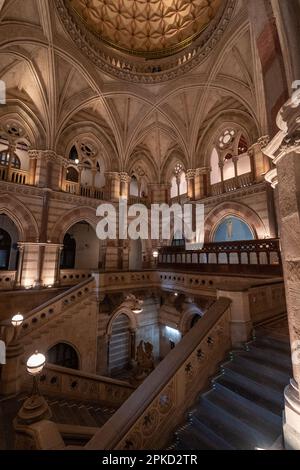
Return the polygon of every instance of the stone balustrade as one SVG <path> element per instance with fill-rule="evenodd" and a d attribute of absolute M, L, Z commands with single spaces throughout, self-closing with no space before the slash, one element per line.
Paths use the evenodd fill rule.
<path fill-rule="evenodd" d="M 131 395 L 135 388 L 127 382 L 84 372 L 55 365 L 47 364 L 43 370 L 43 372 L 39 378 L 39 388 L 43 394 L 48 395 L 62 397 L 83 401 L 89 401 L 103 403 L 107 406 L 118 407 Z M 22 385 L 23 390 L 29 389 L 32 385 L 32 381 L 28 375 L 25 375 Z"/>
<path fill-rule="evenodd" d="M 52 299 L 51 299 L 42 305 L 36 308 L 27 314 L 21 328 L 20 337 L 21 339 L 47 323 L 57 318 L 60 314 L 65 313 L 66 310 L 82 300 L 90 296 L 94 286 L 94 279 L 89 278 L 63 293 Z"/>
<path fill-rule="evenodd" d="M 16 271 L 0 271 L 0 291 L 3 290 L 10 290 L 14 288 L 16 279 Z"/>
<path fill-rule="evenodd" d="M 227 180 L 214 184 L 212 184 L 210 188 L 210 192 L 212 196 L 217 196 L 226 193 L 238 190 L 252 185 L 255 183 L 251 172 L 249 172 Z"/>
<path fill-rule="evenodd" d="M 60 270 L 60 285 L 62 286 L 66 286 L 75 285 L 83 281 L 92 277 L 92 270 L 72 269 L 64 269 Z"/>
<path fill-rule="evenodd" d="M 204 317 L 184 336 L 182 340 L 166 357 L 112 417 L 95 435 L 85 447 L 86 450 L 114 449 L 131 450 L 164 448 L 171 436 L 173 430 L 181 420 L 200 392 L 208 385 L 209 379 L 215 372 L 219 363 L 231 347 L 230 332 L 230 300 L 221 298 L 212 305 Z"/>
<path fill-rule="evenodd" d="M 10 168 L 6 165 L 0 165 L 0 180 L 14 183 L 19 184 L 24 184 L 22 185 L 28 184 L 29 178 L 29 173 L 30 172 L 19 169 L 14 168 Z"/>

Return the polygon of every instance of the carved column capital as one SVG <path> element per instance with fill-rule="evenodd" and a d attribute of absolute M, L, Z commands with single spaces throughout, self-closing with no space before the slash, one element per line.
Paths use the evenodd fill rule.
<path fill-rule="evenodd" d="M 188 169 L 186 172 L 186 180 L 191 180 L 195 178 L 196 174 L 196 170 L 194 169 Z"/>
<path fill-rule="evenodd" d="M 119 175 L 120 181 L 124 183 L 130 183 L 131 179 L 131 177 L 127 174 L 129 173 L 124 172 L 120 172 Z"/>

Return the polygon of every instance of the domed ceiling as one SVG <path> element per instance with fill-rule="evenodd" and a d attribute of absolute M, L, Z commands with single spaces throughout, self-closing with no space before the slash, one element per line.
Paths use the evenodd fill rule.
<path fill-rule="evenodd" d="M 66 0 L 66 2 L 76 15 L 78 15 L 87 28 L 105 43 L 121 51 L 144 57 L 166 56 L 174 53 L 190 44 L 209 24 L 216 16 L 225 0 Z"/>

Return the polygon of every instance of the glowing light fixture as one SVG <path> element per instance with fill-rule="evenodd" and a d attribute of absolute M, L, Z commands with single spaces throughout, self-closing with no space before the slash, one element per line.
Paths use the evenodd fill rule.
<path fill-rule="evenodd" d="M 26 365 L 27 371 L 30 375 L 35 376 L 36 376 L 41 373 L 45 365 L 46 361 L 46 360 L 45 356 L 37 351 L 32 355 L 31 355 L 27 361 Z"/>
<path fill-rule="evenodd" d="M 12 325 L 15 327 L 21 326 L 21 323 L 22 325 L 24 319 L 23 314 L 22 316 L 19 312 L 18 314 L 14 315 L 11 320 Z"/>

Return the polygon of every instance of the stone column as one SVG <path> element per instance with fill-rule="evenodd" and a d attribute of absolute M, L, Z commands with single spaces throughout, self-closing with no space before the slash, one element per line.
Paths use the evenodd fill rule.
<path fill-rule="evenodd" d="M 120 181 L 119 174 L 116 172 L 106 172 L 105 174 L 107 193 L 107 197 L 110 201 L 115 202 L 119 200 L 120 194 Z"/>
<path fill-rule="evenodd" d="M 208 175 L 210 171 L 210 168 L 204 167 L 202 168 L 197 168 L 195 171 L 195 199 L 197 200 L 205 198 L 207 195 L 207 185 Z"/>
<path fill-rule="evenodd" d="M 170 183 L 164 184 L 155 183 L 151 183 L 148 187 L 150 192 L 150 203 L 157 204 L 163 203 L 167 203 L 168 204 L 170 200 L 170 193 L 171 185 Z"/>
<path fill-rule="evenodd" d="M 35 185 L 36 164 L 38 162 L 34 156 L 29 156 L 29 179 L 28 183 L 31 185 Z"/>
<path fill-rule="evenodd" d="M 195 180 L 196 170 L 194 169 L 188 169 L 186 173 L 187 187 L 187 193 L 190 200 L 195 200 Z"/>
<path fill-rule="evenodd" d="M 67 171 L 68 163 L 66 162 L 62 162 L 60 176 L 60 190 L 65 191 L 65 184 Z"/>
<path fill-rule="evenodd" d="M 129 187 L 131 179 L 129 175 L 125 172 L 122 172 L 119 174 L 120 178 L 120 196 L 123 198 L 128 199 L 129 193 Z"/>
<path fill-rule="evenodd" d="M 253 144 L 248 150 L 248 154 L 250 158 L 251 163 L 251 167 L 254 181 L 256 182 L 260 182 L 264 181 L 265 175 L 270 169 L 270 162 L 266 156 L 264 155 L 263 150 L 269 142 L 269 136 L 264 136 L 259 139 L 257 143 Z"/>
<path fill-rule="evenodd" d="M 28 151 L 29 163 L 29 184 L 36 185 L 38 185 L 38 176 L 39 174 L 38 161 L 40 157 L 40 152 L 37 150 L 30 150 Z"/>
<path fill-rule="evenodd" d="M 12 163 L 12 159 L 16 149 L 16 145 L 14 142 L 10 142 L 8 147 L 9 157 L 7 172 L 7 181 L 11 181 L 11 175 Z"/>
<path fill-rule="evenodd" d="M 287 305 L 293 369 L 293 377 L 290 384 L 285 391 L 284 435 L 286 448 L 300 450 L 300 323 L 300 201 L 299 197 L 300 191 L 300 90 L 286 104 L 281 110 L 277 119 L 277 123 L 281 130 L 267 146 L 264 152 L 272 159 L 277 168 L 269 172 L 265 179 L 271 182 L 273 187 L 278 183 L 278 191 L 282 256 Z"/>
<path fill-rule="evenodd" d="M 16 286 L 18 287 L 22 285 L 22 274 L 23 270 L 24 252 L 24 246 L 19 244 L 18 246 L 19 254 L 18 265 L 17 269 L 16 282 Z"/>

